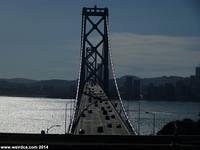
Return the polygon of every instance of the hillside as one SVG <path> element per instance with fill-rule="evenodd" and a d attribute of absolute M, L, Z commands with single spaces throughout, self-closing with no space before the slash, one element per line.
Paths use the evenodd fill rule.
<path fill-rule="evenodd" d="M 133 94 L 136 88 L 135 86 L 131 87 L 127 87 L 127 79 L 130 78 L 133 80 L 139 80 L 139 87 L 138 91 L 134 94 L 143 94 L 143 99 L 148 100 L 193 100 L 195 101 L 200 99 L 200 80 L 192 77 L 187 77 L 187 78 L 175 76 L 167 76 L 152 78 L 141 78 L 131 75 L 127 75 L 117 79 L 117 81 L 121 95 L 123 99 L 135 99 Z M 74 98 L 76 93 L 77 80 L 61 80 L 57 79 L 49 80 L 34 80 L 22 78 L 14 78 L 12 79 L 0 79 L 0 95 L 9 96 L 19 96 L 38 97 L 61 98 Z M 114 87 L 113 82 L 110 82 L 110 92 L 113 97 L 117 94 L 113 91 Z M 136 99 L 138 99 L 138 95 L 137 97 Z"/>

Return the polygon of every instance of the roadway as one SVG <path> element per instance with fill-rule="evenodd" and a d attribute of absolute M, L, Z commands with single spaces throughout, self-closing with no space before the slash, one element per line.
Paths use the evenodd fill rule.
<path fill-rule="evenodd" d="M 99 85 L 95 85 L 93 86 L 90 84 L 86 84 L 84 88 L 82 96 L 80 101 L 80 105 L 78 115 L 78 119 L 74 134 L 96 135 L 130 135 L 130 133 L 127 127 L 121 118 L 119 113 L 116 111 L 115 107 L 110 101 L 103 91 Z"/>

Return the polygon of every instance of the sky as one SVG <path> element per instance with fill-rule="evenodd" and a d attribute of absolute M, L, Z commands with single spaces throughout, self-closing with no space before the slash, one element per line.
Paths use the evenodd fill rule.
<path fill-rule="evenodd" d="M 110 42 L 115 70 L 116 76 L 120 77 L 124 75 L 135 75 L 143 78 L 148 77 L 168 76 L 172 75 L 179 76 L 189 76 L 195 74 L 195 67 L 200 64 L 200 0 L 104 0 L 0 0 L 0 78 L 27 78 L 40 80 L 51 79 L 63 79 L 68 80 L 77 79 L 78 75 L 80 59 L 80 43 L 81 15 L 82 7 L 93 7 L 95 4 L 98 7 L 107 7 L 109 10 L 109 25 Z"/>

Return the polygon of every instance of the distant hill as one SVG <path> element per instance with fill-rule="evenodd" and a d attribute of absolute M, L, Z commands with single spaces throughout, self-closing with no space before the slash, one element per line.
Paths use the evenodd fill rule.
<path fill-rule="evenodd" d="M 118 87 L 119 85 L 121 87 L 126 81 L 127 76 L 128 77 L 132 77 L 134 79 L 141 79 L 139 77 L 132 75 L 127 75 L 123 76 L 119 78 L 117 78 Z"/>
<path fill-rule="evenodd" d="M 76 83 L 75 81 L 59 80 L 56 79 L 52 80 L 43 80 L 39 81 L 35 80 L 20 78 L 15 78 L 13 79 L 0 79 L 0 95 L 13 96 L 21 96 L 36 97 L 40 97 L 59 98 L 73 98 L 75 97 Z"/>
<path fill-rule="evenodd" d="M 67 87 L 71 85 L 73 82 L 74 84 L 74 81 L 62 80 L 56 79 L 52 79 L 54 80 L 43 80 L 35 82 L 33 83 L 36 85 L 43 85 L 48 86 L 63 87 Z"/>
<path fill-rule="evenodd" d="M 184 77 L 172 76 L 152 77 L 154 78 L 140 78 L 136 76 L 130 75 L 126 75 L 119 78 L 117 78 L 117 82 L 119 85 L 124 84 L 125 81 L 127 77 L 132 77 L 134 79 L 140 79 L 143 86 L 145 86 L 151 83 L 155 85 L 159 85 L 167 83 L 171 83 L 171 84 L 175 85 L 177 81 L 185 79 Z M 0 79 L 0 83 L 2 81 L 10 83 L 23 84 L 40 84 L 47 85 L 62 86 L 76 81 L 73 80 L 63 80 L 59 79 L 45 80 L 36 80 L 21 78 L 15 78 L 11 79 Z"/>
<path fill-rule="evenodd" d="M 0 79 L 0 81 L 5 81 L 11 83 L 15 83 L 24 84 L 28 84 L 37 82 L 37 80 L 28 79 L 22 78 L 14 78 L 10 79 Z"/>
<path fill-rule="evenodd" d="M 140 80 L 141 89 L 141 93 L 145 100 L 200 100 L 200 79 L 194 79 L 190 77 L 166 76 L 150 78 L 141 78 L 136 76 L 130 75 L 126 75 L 116 79 L 117 81 L 122 98 L 126 98 L 129 94 L 134 92 L 134 86 L 133 89 L 127 88 L 127 77 L 131 77 L 134 80 Z M 0 95 L 9 96 L 19 96 L 38 97 L 61 98 L 75 98 L 76 91 L 77 85 L 77 80 L 61 80 L 57 79 L 47 80 L 36 80 L 21 78 L 14 78 L 12 79 L 0 79 Z M 113 97 L 117 96 L 114 90 L 114 83 L 110 81 L 109 90 L 110 88 L 110 93 Z M 134 99 L 133 97 L 129 99 Z"/>

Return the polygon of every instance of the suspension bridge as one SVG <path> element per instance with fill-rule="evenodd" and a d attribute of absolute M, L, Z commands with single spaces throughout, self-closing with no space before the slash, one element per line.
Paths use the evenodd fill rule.
<path fill-rule="evenodd" d="M 81 149 L 90 147 L 91 149 L 98 148 L 125 148 L 129 147 L 139 149 L 163 149 L 167 150 L 178 149 L 199 149 L 199 145 L 200 137 L 192 135 L 190 136 L 179 135 L 159 136 L 135 136 L 138 135 L 131 124 L 124 108 L 117 84 L 113 66 L 109 35 L 108 8 L 99 8 L 95 7 L 93 8 L 83 8 L 82 13 L 81 40 L 81 48 L 80 67 L 76 97 L 76 98 L 73 108 L 73 115 L 71 119 L 68 131 L 69 134 L 64 134 L 60 135 L 56 134 L 45 134 L 45 132 L 41 132 L 41 134 L 27 134 L 5 133 L 0 133 L 0 145 L 4 146 L 0 148 L 9 149 L 19 147 L 24 149 L 28 148 L 29 144 L 35 146 L 36 149 L 46 149 L 51 148 L 62 149 L 72 149 L 77 148 Z"/>
<path fill-rule="evenodd" d="M 74 105 L 74 109 L 73 120 L 72 120 L 69 128 L 69 132 L 73 134 L 98 135 L 137 135 L 129 120 L 123 105 L 118 88 L 114 71 L 111 52 L 108 25 L 109 27 L 108 16 L 108 8 L 97 8 L 96 6 L 93 8 L 83 8 L 82 13 L 81 40 L 81 47 L 80 70 L 77 89 L 76 100 Z"/>

